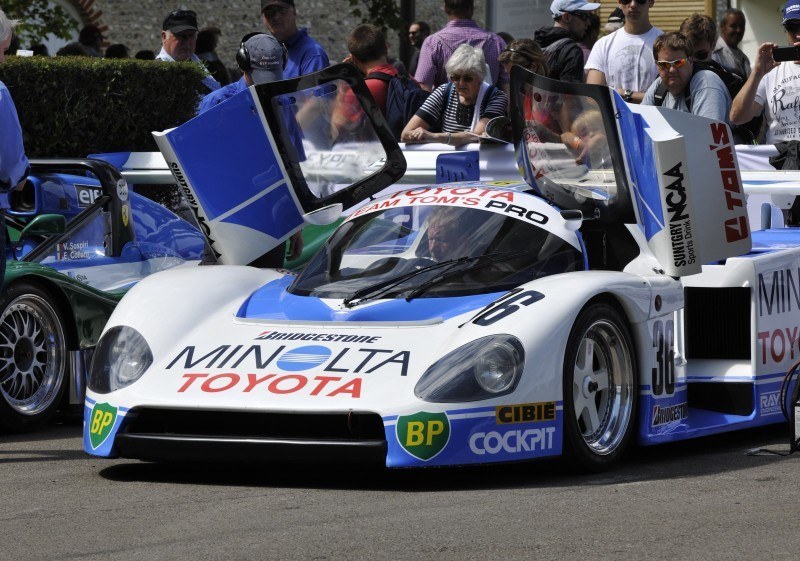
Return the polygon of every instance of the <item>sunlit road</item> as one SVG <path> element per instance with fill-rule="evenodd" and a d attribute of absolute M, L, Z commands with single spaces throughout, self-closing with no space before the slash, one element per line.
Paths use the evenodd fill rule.
<path fill-rule="evenodd" d="M 483 468 L 389 472 L 341 471 L 253 466 L 166 466 L 122 460 L 103 461 L 83 455 L 78 424 L 54 425 L 32 435 L 0 435 L 0 559 L 10 561 L 84 559 L 96 560 L 225 559 L 381 559 L 536 560 L 556 559 L 675 560 L 797 559 L 800 540 L 800 456 L 746 455 L 748 449 L 763 447 L 781 451 L 788 448 L 783 427 L 636 451 L 612 472 L 595 476 L 566 475 L 553 464 L 520 465 Z"/>

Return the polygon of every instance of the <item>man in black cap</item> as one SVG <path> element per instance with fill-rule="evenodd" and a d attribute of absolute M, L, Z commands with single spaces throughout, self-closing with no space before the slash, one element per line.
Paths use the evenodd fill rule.
<path fill-rule="evenodd" d="M 188 10 L 174 10 L 164 19 L 161 32 L 162 48 L 155 59 L 168 62 L 180 61 L 189 61 L 196 62 L 203 70 L 206 76 L 202 82 L 211 92 L 220 88 L 220 84 L 210 75 L 200 59 L 194 54 L 198 30 L 196 12 Z"/>
<path fill-rule="evenodd" d="M 261 14 L 265 25 L 275 38 L 286 46 L 288 54 L 288 60 L 283 72 L 284 79 L 288 79 L 315 72 L 329 66 L 329 59 L 323 47 L 309 36 L 306 28 L 298 28 L 296 22 L 296 13 L 294 0 L 261 0 Z"/>

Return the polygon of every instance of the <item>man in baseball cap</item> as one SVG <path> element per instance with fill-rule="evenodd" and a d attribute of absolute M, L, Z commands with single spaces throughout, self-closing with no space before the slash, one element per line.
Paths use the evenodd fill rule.
<path fill-rule="evenodd" d="M 330 65 L 328 57 L 322 46 L 309 36 L 306 28 L 298 28 L 296 21 L 297 14 L 294 0 L 261 0 L 261 14 L 264 24 L 272 35 L 287 47 L 288 60 L 283 72 L 284 78 L 288 79 L 315 72 Z"/>
<path fill-rule="evenodd" d="M 184 61 L 196 62 L 203 69 L 206 76 L 203 80 L 203 84 L 211 91 L 219 90 L 220 84 L 209 73 L 198 57 L 194 54 L 198 30 L 196 12 L 189 10 L 180 9 L 169 13 L 163 21 L 161 34 L 162 48 L 155 59 L 167 62 Z"/>
<path fill-rule="evenodd" d="M 555 24 L 551 27 L 543 27 L 535 31 L 534 39 L 543 49 L 547 58 L 550 71 L 550 77 L 557 80 L 580 83 L 584 81 L 584 56 L 578 42 L 583 39 L 589 26 L 589 14 L 599 8 L 600 4 L 587 2 L 583 0 L 553 0 L 550 8 Z"/>
<path fill-rule="evenodd" d="M 284 79 L 284 65 L 286 61 L 286 53 L 282 44 L 271 34 L 264 32 L 256 32 L 244 36 L 236 56 L 236 61 L 243 74 L 241 79 L 206 95 L 201 102 L 198 109 L 199 114 L 223 102 L 251 86 L 280 80 Z"/>

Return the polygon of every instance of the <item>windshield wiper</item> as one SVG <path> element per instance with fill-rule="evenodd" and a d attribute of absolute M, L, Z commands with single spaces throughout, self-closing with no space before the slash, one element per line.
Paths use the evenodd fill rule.
<path fill-rule="evenodd" d="M 367 301 L 372 299 L 394 287 L 422 273 L 438 269 L 444 267 L 453 266 L 476 259 L 471 257 L 462 257 L 433 264 L 404 274 L 363 288 L 356 291 L 343 300 L 343 305 L 348 308 L 354 307 Z M 371 295 L 370 297 L 365 297 Z"/>
<path fill-rule="evenodd" d="M 478 261 L 468 267 L 455 270 L 449 269 L 434 277 L 425 282 L 408 294 L 405 299 L 409 302 L 432 287 L 450 278 L 480 269 L 496 263 L 516 258 L 533 252 L 530 250 L 524 250 L 515 252 L 497 252 L 469 258 L 473 262 Z"/>

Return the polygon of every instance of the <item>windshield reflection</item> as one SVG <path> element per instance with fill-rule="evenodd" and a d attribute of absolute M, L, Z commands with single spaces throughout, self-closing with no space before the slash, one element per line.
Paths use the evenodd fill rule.
<path fill-rule="evenodd" d="M 272 99 L 272 106 L 284 131 L 283 137 L 292 139 L 291 146 L 286 147 L 292 160 L 297 162 L 311 192 L 316 198 L 322 198 L 365 178 L 380 170 L 386 160 L 386 154 L 374 128 L 349 85 L 344 80 L 336 80 L 292 93 L 277 96 Z"/>

